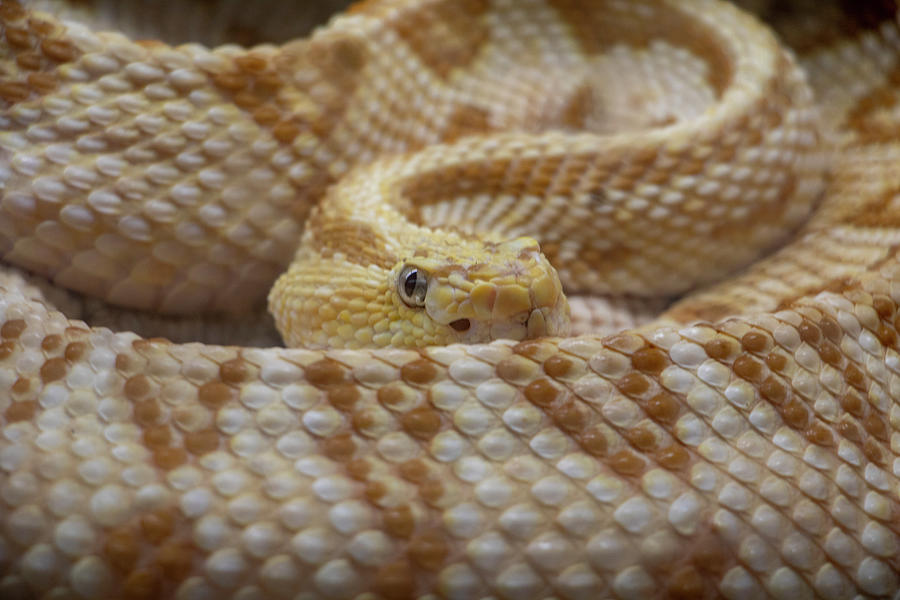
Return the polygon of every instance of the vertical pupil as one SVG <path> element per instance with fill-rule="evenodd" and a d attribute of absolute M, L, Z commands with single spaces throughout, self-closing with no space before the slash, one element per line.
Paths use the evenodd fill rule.
<path fill-rule="evenodd" d="M 417 280 L 417 271 L 414 270 L 407 275 L 404 285 L 404 289 L 408 297 L 412 298 L 415 291 Z"/>

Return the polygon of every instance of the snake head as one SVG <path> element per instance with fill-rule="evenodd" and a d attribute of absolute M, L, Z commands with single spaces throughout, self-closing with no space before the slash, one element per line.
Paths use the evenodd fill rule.
<path fill-rule="evenodd" d="M 404 308 L 422 313 L 424 319 L 411 319 L 412 323 L 425 330 L 434 343 L 464 342 L 473 343 L 502 338 L 520 340 L 544 336 L 566 335 L 569 328 L 569 308 L 556 272 L 541 252 L 537 241 L 527 236 L 498 243 L 482 241 L 477 253 L 466 247 L 468 254 L 417 250 L 413 257 L 398 264 L 390 273 L 396 282 L 395 300 L 400 311 Z"/>
<path fill-rule="evenodd" d="M 535 240 L 525 237 L 504 242 L 470 239 L 451 233 L 420 236 L 414 230 L 401 246 L 408 251 L 382 266 L 361 260 L 355 262 L 340 252 L 323 252 L 311 243 L 302 243 L 291 267 L 273 284 L 268 303 L 276 325 L 287 345 L 313 347 L 416 347 L 457 343 L 477 343 L 501 338 L 519 340 L 536 337 L 567 335 L 569 327 L 569 307 L 556 272 L 544 256 Z M 366 259 L 378 259 L 374 252 Z"/>

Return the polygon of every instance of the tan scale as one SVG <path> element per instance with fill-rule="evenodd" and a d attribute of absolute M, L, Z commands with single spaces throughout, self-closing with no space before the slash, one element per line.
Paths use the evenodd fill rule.
<path fill-rule="evenodd" d="M 892 597 L 900 585 L 897 450 L 900 390 L 897 142 L 900 29 L 895 3 L 743 2 L 770 25 L 718 1 L 369 0 L 344 9 L 344 3 L 247 3 L 4 2 L 0 11 L 0 598 L 607 598 Z M 399 303 L 399 272 L 410 265 L 432 276 L 422 308 Z M 263 310 L 271 284 L 285 271 L 272 303 L 300 307 L 270 319 Z M 272 321 L 300 339 L 300 348 L 281 348 Z M 321 302 L 303 283 L 312 281 L 340 289 Z M 573 336 L 541 335 L 561 332 L 567 302 Z M 354 349 L 315 346 L 385 343 L 387 347 Z"/>

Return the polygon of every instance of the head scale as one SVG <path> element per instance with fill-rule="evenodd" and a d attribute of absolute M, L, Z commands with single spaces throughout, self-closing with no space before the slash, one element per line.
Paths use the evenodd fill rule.
<path fill-rule="evenodd" d="M 561 335 L 568 331 L 568 307 L 556 272 L 541 253 L 538 243 L 531 238 L 523 237 L 508 242 L 494 243 L 481 241 L 482 248 L 478 256 L 454 256 L 447 252 L 426 252 L 406 260 L 397 268 L 397 295 L 406 306 L 419 306 L 437 326 L 449 326 L 455 333 L 456 342 L 476 342 L 505 338 L 518 340 L 548 335 Z M 414 292 L 412 299 L 408 293 L 411 288 Z"/>

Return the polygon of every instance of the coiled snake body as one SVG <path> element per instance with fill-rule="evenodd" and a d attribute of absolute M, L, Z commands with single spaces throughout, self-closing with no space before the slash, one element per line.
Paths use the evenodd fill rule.
<path fill-rule="evenodd" d="M 900 527 L 900 32 L 893 3 L 748 3 L 780 33 L 781 38 L 739 8 L 712 0 L 372 0 L 355 5 L 310 36 L 279 45 L 176 46 L 148 39 L 156 28 L 175 36 L 192 36 L 197 20 L 213 45 L 219 36 L 251 45 L 269 34 L 294 35 L 279 3 L 260 3 L 261 33 L 227 2 L 177 6 L 168 12 L 154 3 L 61 6 L 0 1 L 0 598 L 887 598 L 897 593 Z M 307 348 L 255 347 L 275 344 L 264 298 L 296 254 L 316 261 L 293 283 L 313 294 L 275 318 L 287 341 Z M 573 337 L 541 337 L 563 328 L 558 282 L 571 294 Z M 449 238 L 473 260 L 457 269 L 463 252 L 441 253 Z M 353 294 L 368 280 L 385 286 L 371 296 Z M 407 247 L 385 233 L 402 220 Z M 131 23 L 129 36 L 98 30 Z M 315 349 L 336 344 L 380 349 Z M 483 233 L 492 258 L 478 255 Z"/>

